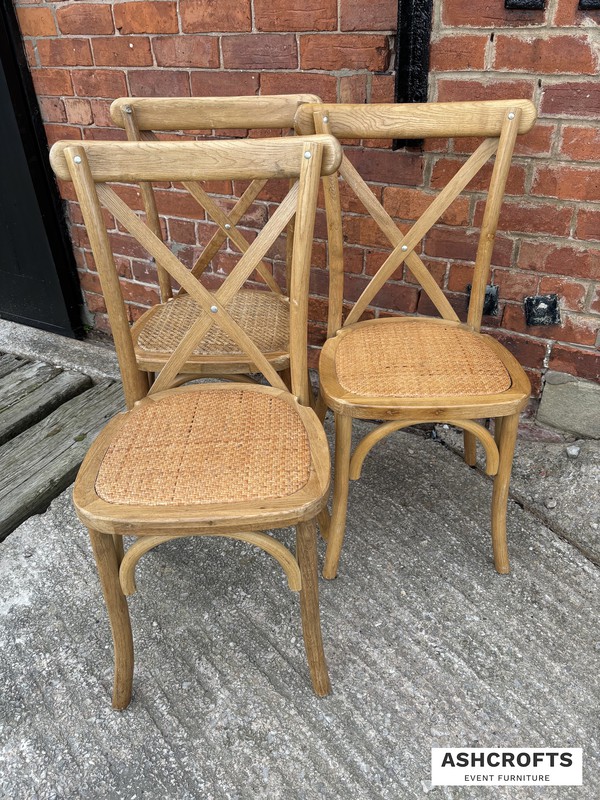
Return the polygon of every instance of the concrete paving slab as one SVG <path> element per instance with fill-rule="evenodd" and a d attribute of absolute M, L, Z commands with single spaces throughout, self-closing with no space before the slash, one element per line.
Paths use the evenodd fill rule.
<path fill-rule="evenodd" d="M 333 695 L 320 700 L 311 693 L 303 652 L 297 598 L 287 590 L 283 574 L 269 557 L 239 543 L 213 539 L 172 542 L 145 556 L 138 569 L 138 593 L 131 602 L 136 650 L 135 697 L 127 712 L 112 712 L 109 700 L 113 666 L 108 627 L 87 539 L 71 508 L 69 492 L 60 496 L 45 515 L 29 519 L 0 546 L 0 798 L 161 798 L 390 798 L 529 798 L 594 800 L 600 796 L 599 657 L 600 569 L 517 504 L 509 503 L 509 526 L 512 574 L 499 577 L 493 570 L 487 522 L 491 483 L 438 443 L 401 432 L 378 446 L 365 462 L 362 481 L 352 484 L 347 539 L 338 580 L 320 583 L 324 637 L 333 685 Z M 429 786 L 431 746 L 584 747 L 584 787 L 473 789 Z"/>

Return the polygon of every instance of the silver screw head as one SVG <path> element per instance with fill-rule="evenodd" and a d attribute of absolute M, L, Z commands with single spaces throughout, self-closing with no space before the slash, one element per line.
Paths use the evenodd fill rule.
<path fill-rule="evenodd" d="M 329 121 L 329 117 L 324 115 L 323 120 L 324 123 L 328 123 Z"/>
<path fill-rule="evenodd" d="M 308 159 L 310 159 L 312 154 L 311 153 L 310 151 L 306 151 L 304 154 L 304 157 Z"/>
<path fill-rule="evenodd" d="M 512 112 L 511 111 L 508 115 L 508 119 L 512 120 L 513 119 L 515 118 L 515 114 Z"/>
<path fill-rule="evenodd" d="M 218 311 L 218 307 L 215 305 L 214 305 L 210 307 L 210 311 L 213 313 L 217 313 Z"/>
<path fill-rule="evenodd" d="M 227 223 L 225 223 L 224 228 L 228 230 L 231 229 L 231 224 Z"/>
<path fill-rule="evenodd" d="M 406 245 L 402 245 L 401 248 L 402 251 L 405 252 L 408 250 L 408 246 Z"/>
<path fill-rule="evenodd" d="M 75 156 L 73 160 L 75 164 L 80 164 L 82 160 L 80 156 Z"/>
<path fill-rule="evenodd" d="M 131 105 L 126 105 L 122 107 L 124 112 L 129 114 L 132 113 L 132 109 Z"/>

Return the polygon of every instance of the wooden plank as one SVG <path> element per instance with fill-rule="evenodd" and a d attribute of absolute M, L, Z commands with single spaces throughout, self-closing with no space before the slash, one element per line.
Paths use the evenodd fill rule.
<path fill-rule="evenodd" d="M 59 406 L 91 385 L 91 380 L 88 376 L 72 371 L 64 371 L 57 367 L 40 362 L 21 362 L 20 366 L 0 379 L 0 446 L 46 416 Z"/>
<path fill-rule="evenodd" d="M 0 541 L 29 516 L 43 511 L 55 497 L 73 481 L 82 460 L 92 441 L 109 419 L 124 407 L 122 386 L 117 383 L 103 382 L 72 398 L 35 425 L 0 447 L 0 495 L 3 499 L 0 508 Z"/>
<path fill-rule="evenodd" d="M 0 354 L 0 378 L 1 378 L 23 365 L 27 363 L 26 360 L 16 357 L 10 354 Z"/>

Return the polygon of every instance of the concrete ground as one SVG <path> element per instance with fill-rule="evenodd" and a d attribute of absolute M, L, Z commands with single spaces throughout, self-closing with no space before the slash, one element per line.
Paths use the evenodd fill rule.
<path fill-rule="evenodd" d="M 68 491 L 55 500 L 46 514 L 30 518 L 0 546 L 0 797 L 10 800 L 64 798 L 286 798 L 488 798 L 600 798 L 600 570 L 589 554 L 598 544 L 598 444 L 582 443 L 577 458 L 568 457 L 565 444 L 522 442 L 515 469 L 515 500 L 509 503 L 509 533 L 512 573 L 501 577 L 493 570 L 488 528 L 490 480 L 466 466 L 448 445 L 410 433 L 399 433 L 378 445 L 366 460 L 362 480 L 352 484 L 347 538 L 338 580 L 320 583 L 325 646 L 333 685 L 332 696 L 321 700 L 312 695 L 303 652 L 297 597 L 290 593 L 278 565 L 259 551 L 223 539 L 172 542 L 143 557 L 138 568 L 138 594 L 130 600 L 136 647 L 135 697 L 125 713 L 111 711 L 112 654 L 107 620 L 86 535 L 73 512 Z M 583 747 L 583 787 L 473 789 L 430 786 L 430 760 L 432 747 Z"/>

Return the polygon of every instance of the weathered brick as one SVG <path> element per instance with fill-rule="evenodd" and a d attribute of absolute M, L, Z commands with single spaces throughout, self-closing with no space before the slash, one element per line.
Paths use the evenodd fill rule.
<path fill-rule="evenodd" d="M 468 70 L 482 70 L 485 65 L 485 53 L 488 41 L 488 35 L 471 35 L 465 36 L 447 35 L 432 41 L 430 55 L 430 69 L 438 72 Z"/>
<path fill-rule="evenodd" d="M 532 190 L 533 194 L 562 199 L 569 199 L 596 202 L 600 202 L 600 168 L 595 169 L 590 167 L 582 168 L 552 165 L 545 167 L 538 167 L 535 172 Z"/>
<path fill-rule="evenodd" d="M 516 231 L 528 233 L 545 233 L 557 236 L 569 236 L 573 212 L 570 207 L 560 206 L 553 203 L 545 204 L 526 201 L 520 202 L 511 202 L 509 198 L 504 203 L 500 212 L 498 227 L 500 231 Z M 484 201 L 479 201 L 476 206 L 474 223 L 480 225 L 483 217 Z"/>
<path fill-rule="evenodd" d="M 226 96 L 249 95 L 257 94 L 260 83 L 259 73 L 255 72 L 232 73 L 202 70 L 190 73 L 192 96 Z"/>
<path fill-rule="evenodd" d="M 343 69 L 365 69 L 375 71 L 383 71 L 388 68 L 390 53 L 388 37 L 381 35 L 357 34 L 316 34 L 302 36 L 300 43 L 300 65 L 302 69 L 338 70 Z"/>
<path fill-rule="evenodd" d="M 67 6 L 59 7 L 56 12 L 59 28 L 63 34 L 72 35 L 106 35 L 114 32 L 113 20 L 110 5 L 78 2 Z"/>
<path fill-rule="evenodd" d="M 125 301 L 149 307 L 157 304 L 160 300 L 158 290 L 140 283 L 124 280 L 120 282 L 123 296 Z"/>
<path fill-rule="evenodd" d="M 600 240 L 600 210 L 583 209 L 579 209 L 577 213 L 577 224 L 576 231 L 578 239 L 591 240 Z"/>
<path fill-rule="evenodd" d="M 460 261 L 474 261 L 479 238 L 478 232 L 467 232 L 454 228 L 439 226 L 435 226 L 427 235 L 425 240 L 424 251 L 427 255 L 436 258 L 456 259 Z M 507 267 L 512 264 L 513 240 L 498 234 L 495 238 L 492 265 Z"/>
<path fill-rule="evenodd" d="M 465 161 L 454 158 L 442 158 L 435 161 L 431 175 L 431 188 L 442 189 L 459 170 Z M 525 190 L 525 184 L 526 172 L 524 167 L 513 163 L 510 169 L 505 190 L 506 194 L 512 194 L 522 196 Z M 492 170 L 492 164 L 488 163 L 475 175 L 466 187 L 466 191 L 488 191 Z"/>
<path fill-rule="evenodd" d="M 60 38 L 58 39 L 42 39 L 38 41 L 37 48 L 41 64 L 47 66 L 88 66 L 92 65 L 92 56 L 88 39 L 80 38 Z"/>
<path fill-rule="evenodd" d="M 221 43 L 223 58 L 223 64 L 226 69 L 295 69 L 298 65 L 298 57 L 296 43 L 296 39 L 293 35 L 279 34 L 241 34 L 223 37 Z"/>
<path fill-rule="evenodd" d="M 203 220 L 205 216 L 204 210 L 188 192 L 159 189 L 155 191 L 156 201 L 159 213 L 166 216 L 181 217 L 185 219 L 194 219 Z"/>
<path fill-rule="evenodd" d="M 371 80 L 371 91 L 370 102 L 375 103 L 383 103 L 394 102 L 395 90 L 395 79 L 393 75 L 383 75 L 373 74 Z"/>
<path fill-rule="evenodd" d="M 561 27 L 581 25 L 596 25 L 600 23 L 600 11 L 596 10 L 579 11 L 578 3 L 573 3 L 568 0 L 557 0 L 555 6 L 552 24 L 557 27 Z"/>
<path fill-rule="evenodd" d="M 158 66 L 175 66 L 197 68 L 219 68 L 219 58 L 218 37 L 188 35 L 187 36 L 158 37 L 153 39 L 152 45 Z"/>
<path fill-rule="evenodd" d="M 111 103 L 107 100 L 99 100 L 91 100 L 90 103 L 92 113 L 93 123 L 98 126 L 105 127 L 113 127 L 114 124 L 111 119 L 109 111 Z"/>
<path fill-rule="evenodd" d="M 588 349 L 568 347 L 556 342 L 552 348 L 549 364 L 549 368 L 556 371 L 563 372 L 597 382 L 600 380 L 600 352 Z"/>
<path fill-rule="evenodd" d="M 254 9 L 256 29 L 262 31 L 279 31 L 283 32 L 333 30 L 337 30 L 337 0 L 287 0 L 283 3 L 278 3 L 271 0 L 254 0 Z"/>
<path fill-rule="evenodd" d="M 511 10 L 504 9 L 504 2 L 489 3 L 489 0 L 472 0 L 468 3 L 456 2 L 444 2 L 442 9 L 442 24 L 449 27 L 483 27 L 487 28 L 508 27 L 523 25 L 531 26 L 542 25 L 545 20 L 545 11 Z"/>
<path fill-rule="evenodd" d="M 503 301 L 511 301 L 522 302 L 526 296 L 531 295 L 536 293 L 538 286 L 539 276 L 530 272 L 523 272 L 512 270 L 493 269 L 493 283 L 499 287 L 499 298 Z"/>
<path fill-rule="evenodd" d="M 514 98 L 533 99 L 535 84 L 534 79 L 508 80 L 503 80 L 503 76 L 495 75 L 481 81 L 466 79 L 437 79 L 437 100 L 441 102 L 495 100 L 516 99 Z"/>
<path fill-rule="evenodd" d="M 361 3 L 354 0 L 340 0 L 340 30 L 345 31 L 395 31 L 397 27 L 397 19 L 398 5 L 396 0 L 373 0 L 369 3 Z"/>
<path fill-rule="evenodd" d="M 49 146 L 62 139 L 82 139 L 82 134 L 80 127 L 73 126 L 50 123 L 44 125 L 45 131 Z"/>
<path fill-rule="evenodd" d="M 183 32 L 207 32 L 250 31 L 252 28 L 250 0 L 180 0 L 180 12 Z"/>
<path fill-rule="evenodd" d="M 421 189 L 414 189 L 390 186 L 385 188 L 383 194 L 385 208 L 390 215 L 399 219 L 417 220 L 425 211 L 438 194 L 428 193 Z M 458 197 L 441 217 L 442 223 L 450 225 L 467 225 L 469 215 L 469 199 L 464 197 Z"/>
<path fill-rule="evenodd" d="M 64 101 L 67 119 L 70 123 L 80 125 L 87 125 L 91 124 L 93 120 L 90 102 L 87 100 L 76 98 L 71 98 Z"/>
<path fill-rule="evenodd" d="M 585 299 L 587 291 L 587 286 L 583 284 L 564 278 L 544 276 L 540 279 L 539 290 L 539 294 L 558 294 L 561 308 L 574 311 L 584 311 Z"/>
<path fill-rule="evenodd" d="M 537 369 L 542 369 L 546 351 L 546 344 L 529 336 L 510 334 L 503 331 L 495 330 L 491 334 L 516 357 L 522 366 Z"/>
<path fill-rule="evenodd" d="M 561 153 L 575 161 L 596 161 L 600 160 L 600 127 L 586 127 L 564 126 L 562 130 L 562 139 L 560 147 Z"/>
<path fill-rule="evenodd" d="M 292 72 L 262 72 L 260 78 L 261 94 L 272 94 L 307 93 L 316 95 L 326 102 L 336 102 L 337 79 L 333 76 L 320 73 Z"/>
<path fill-rule="evenodd" d="M 541 326 L 528 326 L 525 321 L 524 310 L 522 304 L 514 305 L 506 303 L 502 319 L 502 327 L 513 331 L 527 334 L 541 338 L 550 339 L 589 346 L 593 346 L 597 335 L 598 319 L 581 315 L 563 313 L 561 323 L 557 325 Z"/>
<path fill-rule="evenodd" d="M 83 138 L 91 140 L 95 140 L 112 141 L 117 140 L 126 141 L 127 137 L 123 129 L 112 128 L 108 127 L 101 127 L 97 128 L 93 127 L 83 127 Z"/>
<path fill-rule="evenodd" d="M 354 103 L 358 104 L 367 102 L 367 74 L 357 74 L 349 76 L 342 76 L 339 80 L 339 103 Z"/>
<path fill-rule="evenodd" d="M 114 4 L 114 13 L 115 25 L 121 34 L 160 33 L 178 33 L 177 2 L 167 2 L 163 0 L 156 2 L 141 0 L 141 2 L 130 2 L 118 3 Z"/>
<path fill-rule="evenodd" d="M 134 70 L 129 73 L 129 83 L 132 95 L 141 96 L 190 96 L 189 73 L 183 71 L 169 70 Z"/>
<path fill-rule="evenodd" d="M 543 38 L 539 35 L 532 37 L 499 34 L 495 40 L 495 49 L 494 68 L 500 70 L 508 70 L 512 72 L 545 73 L 550 74 L 561 73 L 596 74 L 595 58 L 588 38 L 584 36 L 556 35 Z"/>
<path fill-rule="evenodd" d="M 113 99 L 128 94 L 125 75 L 122 71 L 116 70 L 75 70 L 71 73 L 73 78 L 73 84 L 77 95 L 85 97 L 101 97 Z"/>
<path fill-rule="evenodd" d="M 530 270 L 556 275 L 571 276 L 575 278 L 591 280 L 600 280 L 600 249 L 584 248 L 580 249 L 567 245 L 560 245 L 552 244 L 542 241 L 532 241 L 524 240 L 521 245 L 517 266 L 521 269 Z"/>
<path fill-rule="evenodd" d="M 540 108 L 540 112 L 545 115 L 577 116 L 598 118 L 600 114 L 600 93 L 597 80 L 577 82 L 572 81 L 546 85 L 544 89 Z"/>
<path fill-rule="evenodd" d="M 153 61 L 150 46 L 150 41 L 147 37 L 133 36 L 120 36 L 118 37 L 100 37 L 92 39 L 92 46 L 95 63 L 100 66 L 140 66 L 151 65 Z"/>
<path fill-rule="evenodd" d="M 387 184 L 391 183 L 412 186 L 421 184 L 423 171 L 423 160 L 421 156 L 401 151 L 393 151 L 358 148 L 349 148 L 345 153 L 365 181 L 380 182 Z"/>
<path fill-rule="evenodd" d="M 16 9 L 19 25 L 23 36 L 41 37 L 48 36 L 55 36 L 57 32 L 52 12 L 49 8 L 43 7 L 29 8 L 25 7 L 21 7 Z"/>
<path fill-rule="evenodd" d="M 66 114 L 63 100 L 58 98 L 48 97 L 39 97 L 39 103 L 43 121 L 46 122 L 66 122 Z"/>

